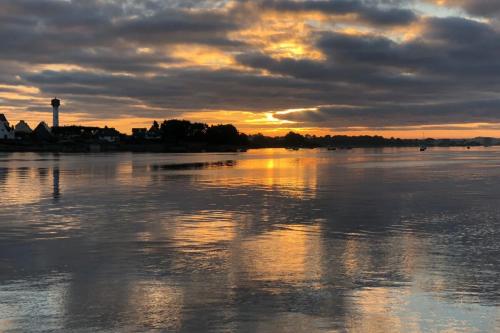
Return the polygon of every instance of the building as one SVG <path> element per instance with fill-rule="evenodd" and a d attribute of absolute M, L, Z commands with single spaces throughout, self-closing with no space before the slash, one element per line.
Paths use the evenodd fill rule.
<path fill-rule="evenodd" d="M 134 138 L 135 139 L 145 139 L 148 130 L 146 129 L 148 128 L 132 128 L 132 135 Z"/>
<path fill-rule="evenodd" d="M 145 136 L 146 139 L 151 140 L 160 140 L 162 135 L 159 124 L 155 121 L 151 127 L 147 132 Z"/>
<path fill-rule="evenodd" d="M 53 134 L 52 136 L 51 130 L 46 123 L 42 121 L 35 129 L 33 132 L 33 136 L 35 140 L 42 141 L 51 141 L 53 138 Z"/>
<path fill-rule="evenodd" d="M 15 136 L 14 131 L 11 127 L 4 114 L 0 114 L 0 139 L 5 140 L 10 140 L 15 139 Z"/>
<path fill-rule="evenodd" d="M 103 141 L 111 143 L 116 143 L 120 141 L 120 134 L 115 128 L 111 128 L 105 127 L 105 128 L 97 130 L 96 136 L 99 141 Z"/>
<path fill-rule="evenodd" d="M 60 100 L 56 98 L 54 98 L 53 100 L 52 98 L 51 104 L 53 108 L 53 127 L 55 128 L 59 127 L 59 114 Z"/>
<path fill-rule="evenodd" d="M 14 133 L 16 138 L 25 138 L 29 136 L 33 132 L 29 125 L 23 120 L 22 120 L 15 126 L 14 131 Z"/>

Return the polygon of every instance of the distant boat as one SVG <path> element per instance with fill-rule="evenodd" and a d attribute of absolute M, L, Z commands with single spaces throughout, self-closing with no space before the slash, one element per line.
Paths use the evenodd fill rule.
<path fill-rule="evenodd" d="M 467 146 L 468 151 L 470 149 L 472 148 L 469 146 Z"/>
<path fill-rule="evenodd" d="M 422 141 L 424 142 L 422 145 L 421 143 L 420 150 L 422 152 L 427 150 L 427 147 L 425 143 L 425 137 L 424 132 L 422 132 Z"/>
<path fill-rule="evenodd" d="M 331 151 L 334 151 L 338 149 L 335 147 L 328 147 L 327 149 Z"/>

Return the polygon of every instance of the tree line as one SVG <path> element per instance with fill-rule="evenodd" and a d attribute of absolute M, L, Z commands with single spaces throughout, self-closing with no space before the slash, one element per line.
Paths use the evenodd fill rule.
<path fill-rule="evenodd" d="M 240 132 L 234 125 L 230 124 L 208 125 L 204 123 L 194 122 L 183 120 L 174 119 L 172 120 L 165 120 L 161 123 L 154 121 L 146 137 L 152 138 L 156 138 L 167 144 L 196 143 L 203 143 L 211 145 L 229 145 L 253 148 L 280 147 L 300 147 L 304 148 L 325 147 L 356 147 L 417 146 L 421 145 L 425 140 L 431 146 L 433 139 L 420 140 L 412 139 L 386 138 L 379 136 L 354 136 L 332 135 L 319 136 L 306 134 L 305 135 L 291 131 L 285 135 L 281 136 L 268 136 L 261 134 L 248 135 Z"/>

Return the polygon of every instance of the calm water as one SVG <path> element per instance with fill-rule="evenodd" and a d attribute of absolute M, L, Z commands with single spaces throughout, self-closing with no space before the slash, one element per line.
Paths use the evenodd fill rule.
<path fill-rule="evenodd" d="M 414 149 L 399 149 L 336 151 L 314 150 L 262 150 L 239 154 L 205 154 L 173 155 L 137 154 L 60 155 L 46 154 L 0 154 L 0 332 L 30 331 L 121 332 L 151 331 L 216 332 L 492 332 L 500 329 L 500 148 L 434 149 L 421 153 Z"/>

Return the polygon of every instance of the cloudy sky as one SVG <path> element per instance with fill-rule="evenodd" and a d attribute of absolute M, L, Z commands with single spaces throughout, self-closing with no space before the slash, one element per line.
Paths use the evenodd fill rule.
<path fill-rule="evenodd" d="M 55 96 L 63 99 L 61 124 L 110 125 L 128 133 L 131 127 L 145 126 L 155 119 L 181 118 L 212 123 L 232 123 L 247 133 L 281 134 L 291 129 L 305 133 L 376 134 L 405 137 L 470 137 L 481 135 L 500 136 L 500 1 L 494 0 L 198 0 L 0 0 L 0 113 L 5 113 L 12 122 L 23 119 L 35 125 L 38 120 L 51 120 L 49 100 Z"/>

